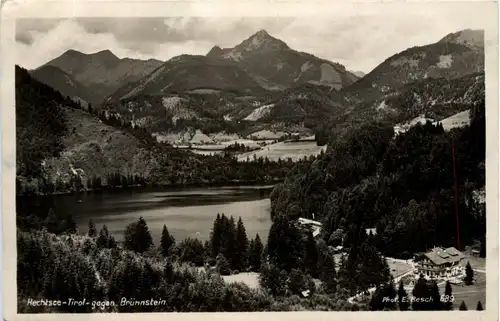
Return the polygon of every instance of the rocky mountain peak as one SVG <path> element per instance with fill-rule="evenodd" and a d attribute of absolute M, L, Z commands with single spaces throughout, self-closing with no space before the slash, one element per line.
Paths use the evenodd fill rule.
<path fill-rule="evenodd" d="M 239 49 L 241 51 L 251 52 L 258 51 L 268 51 L 284 49 L 290 48 L 282 41 L 278 39 L 273 37 L 265 30 L 261 29 L 250 37 L 242 42 L 241 44 L 235 47 L 235 49 Z"/>

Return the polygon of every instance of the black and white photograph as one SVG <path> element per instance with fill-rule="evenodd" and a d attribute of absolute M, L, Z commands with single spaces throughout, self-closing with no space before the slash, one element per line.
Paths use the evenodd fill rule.
<path fill-rule="evenodd" d="M 15 314 L 167 312 L 284 312 L 307 311 L 357 312 L 468 311 L 498 313 L 498 296 L 487 297 L 487 284 L 499 281 L 487 268 L 499 258 L 496 240 L 498 213 L 490 212 L 489 202 L 499 195 L 485 183 L 497 182 L 498 164 L 490 163 L 490 140 L 499 138 L 487 135 L 487 124 L 498 128 L 498 110 L 498 98 L 489 99 L 486 91 L 499 91 L 487 84 L 488 65 L 489 54 L 497 58 L 498 30 L 491 28 L 483 6 L 474 2 L 457 5 L 452 2 L 424 10 L 377 10 L 372 13 L 335 14 L 335 9 L 318 16 L 234 14 L 218 16 L 214 8 L 211 15 L 131 16 L 97 16 L 25 17 L 15 18 L 14 53 L 15 106 L 11 110 L 15 141 L 14 180 L 9 184 L 16 215 L 3 211 L 16 225 L 4 226 L 4 246 L 12 247 L 12 280 L 16 299 Z"/>

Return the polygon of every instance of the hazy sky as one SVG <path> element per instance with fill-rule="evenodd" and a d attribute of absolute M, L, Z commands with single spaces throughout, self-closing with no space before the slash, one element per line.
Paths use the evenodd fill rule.
<path fill-rule="evenodd" d="M 397 15 L 318 18 L 190 18 L 107 18 L 53 19 L 18 19 L 16 26 L 17 54 L 18 64 L 29 69 L 37 67 L 71 49 L 87 53 L 108 49 L 120 58 L 124 57 L 167 60 L 180 54 L 206 54 L 215 44 L 224 47 L 231 47 L 239 43 L 261 29 L 267 30 L 271 35 L 284 41 L 293 49 L 310 53 L 322 58 L 343 64 L 350 70 L 368 72 L 392 55 L 413 46 L 429 44 L 437 41 L 449 33 L 468 28 L 482 29 L 481 20 L 473 14 L 455 13 L 447 11 L 420 15 L 402 12 Z"/>

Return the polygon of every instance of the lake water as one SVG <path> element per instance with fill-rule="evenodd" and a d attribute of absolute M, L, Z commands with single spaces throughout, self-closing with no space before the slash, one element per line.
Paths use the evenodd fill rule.
<path fill-rule="evenodd" d="M 178 241 L 188 237 L 195 237 L 203 241 L 208 239 L 215 219 L 218 213 L 234 216 L 236 221 L 240 216 L 245 226 L 248 237 L 253 239 L 258 232 L 263 241 L 267 240 L 267 235 L 271 224 L 270 215 L 270 201 L 269 196 L 272 186 L 233 186 L 229 187 L 174 188 L 154 188 L 106 191 L 74 195 L 63 195 L 51 197 L 55 212 L 61 211 L 70 212 L 73 216 L 78 228 L 81 233 L 87 233 L 89 219 L 93 220 L 99 230 L 104 223 L 117 240 L 121 240 L 126 226 L 135 221 L 141 216 L 145 219 L 152 234 L 155 245 L 159 245 L 162 227 L 166 225 L 169 231 Z"/>

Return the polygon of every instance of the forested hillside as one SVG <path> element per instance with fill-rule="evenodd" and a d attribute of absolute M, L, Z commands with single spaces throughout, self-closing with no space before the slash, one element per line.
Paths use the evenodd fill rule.
<path fill-rule="evenodd" d="M 81 106 L 58 92 L 32 78 L 26 70 L 16 67 L 17 160 L 17 191 L 19 195 L 47 193 L 62 193 L 92 189 L 152 185 L 192 185 L 240 183 L 267 183 L 283 180 L 289 170 L 295 166 L 300 166 L 288 160 L 270 161 L 264 158 L 240 162 L 233 156 L 229 154 L 210 156 L 199 155 L 158 143 L 145 128 L 135 128 L 129 121 L 105 114 L 91 108 L 93 113 L 82 110 Z M 313 159 L 304 159 L 300 163 L 308 163 Z"/>
<path fill-rule="evenodd" d="M 476 200 L 474 194 L 485 186 L 485 109 L 483 100 L 472 109 L 470 127 L 445 132 L 440 125 L 419 125 L 395 137 L 390 126 L 378 124 L 367 124 L 360 128 L 352 129 L 343 135 L 332 137 L 325 155 L 307 167 L 288 176 L 284 183 L 277 185 L 271 196 L 273 218 L 284 216 L 294 219 L 301 217 L 318 217 L 325 223 L 323 238 L 331 244 L 340 244 L 345 235 L 344 245 L 357 246 L 356 236 L 362 228 L 377 227 L 379 247 L 388 256 L 409 257 L 411 252 L 422 251 L 435 244 L 456 245 L 453 157 L 455 158 L 458 189 L 458 207 L 461 229 L 461 244 L 485 236 L 485 207 Z"/>

